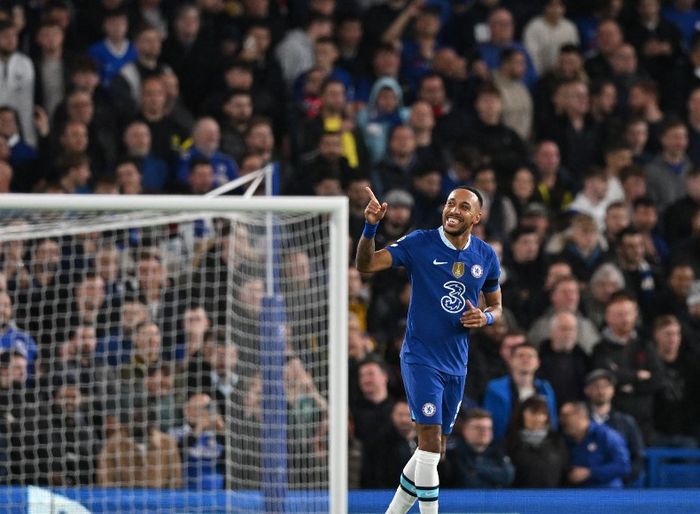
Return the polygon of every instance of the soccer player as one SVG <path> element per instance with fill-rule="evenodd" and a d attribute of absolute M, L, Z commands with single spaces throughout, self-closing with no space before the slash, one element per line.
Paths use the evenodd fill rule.
<path fill-rule="evenodd" d="M 412 416 L 417 426 L 418 448 L 403 470 L 398 488 L 386 514 L 405 514 L 418 498 L 421 514 L 438 513 L 439 478 L 437 468 L 460 407 L 466 377 L 469 330 L 491 324 L 501 316 L 500 266 L 494 250 L 487 244 L 471 234 L 472 229 L 480 220 L 483 201 L 478 190 L 467 187 L 460 187 L 451 191 L 442 213 L 442 226 L 436 229 L 414 231 L 382 250 L 375 251 L 374 237 L 378 224 L 385 215 L 388 204 L 379 202 L 370 188 L 366 188 L 371 198 L 364 212 L 365 226 L 357 248 L 356 265 L 360 272 L 370 273 L 402 265 L 410 274 L 412 288 L 406 333 L 401 352 L 401 372 Z M 481 291 L 486 305 L 483 310 L 477 307 Z"/>

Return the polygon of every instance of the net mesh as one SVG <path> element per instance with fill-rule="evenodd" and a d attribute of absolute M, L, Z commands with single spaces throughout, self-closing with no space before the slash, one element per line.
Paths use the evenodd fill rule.
<path fill-rule="evenodd" d="M 0 221 L 1 268 L 0 292 L 0 415 L 0 485 L 32 486 L 26 495 L 0 493 L 0 510 L 11 512 L 52 512 L 46 505 L 71 512 L 322 512 L 328 509 L 328 323 L 329 223 L 326 215 L 236 213 L 222 217 L 213 214 L 121 213 L 4 212 Z"/>

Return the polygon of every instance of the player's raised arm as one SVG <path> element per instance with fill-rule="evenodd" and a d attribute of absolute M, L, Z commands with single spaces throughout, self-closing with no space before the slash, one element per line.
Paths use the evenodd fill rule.
<path fill-rule="evenodd" d="M 388 206 L 386 202 L 380 203 L 370 188 L 366 188 L 370 198 L 369 202 L 364 212 L 365 220 L 365 226 L 361 237 L 358 243 L 356 255 L 356 266 L 359 271 L 365 273 L 369 273 L 383 270 L 391 267 L 392 261 L 392 255 L 385 249 L 375 251 L 375 242 L 374 238 L 379 223 L 383 218 L 386 212 Z"/>

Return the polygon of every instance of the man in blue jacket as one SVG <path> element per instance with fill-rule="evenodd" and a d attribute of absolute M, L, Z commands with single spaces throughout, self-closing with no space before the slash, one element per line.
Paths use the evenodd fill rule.
<path fill-rule="evenodd" d="M 568 481 L 573 486 L 597 488 L 622 488 L 624 479 L 630 472 L 630 458 L 625 442 L 617 432 L 606 426 L 595 423 L 590 420 L 588 408 L 584 402 L 568 402 L 561 407 L 561 421 L 569 452 L 570 468 L 568 475 Z"/>
<path fill-rule="evenodd" d="M 555 394 L 550 384 L 545 380 L 535 378 L 535 374 L 540 364 L 537 349 L 528 343 L 524 343 L 512 348 L 509 362 L 510 374 L 490 381 L 487 386 L 484 398 L 484 408 L 491 413 L 493 420 L 493 430 L 494 440 L 498 442 L 505 438 L 512 416 L 520 402 L 536 394 L 544 396 L 547 400 L 550 420 L 553 429 L 556 430 L 558 425 Z"/>
<path fill-rule="evenodd" d="M 27 359 L 29 372 L 29 377 L 33 376 L 35 363 L 38 356 L 38 349 L 35 341 L 30 334 L 19 329 L 13 322 L 12 303 L 10 296 L 4 292 L 0 292 L 0 352 L 7 351 L 15 351 L 21 354 Z"/>

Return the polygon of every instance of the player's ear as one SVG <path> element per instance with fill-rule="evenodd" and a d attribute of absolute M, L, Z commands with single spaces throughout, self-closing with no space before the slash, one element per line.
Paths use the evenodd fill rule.
<path fill-rule="evenodd" d="M 473 224 L 476 225 L 479 223 L 482 215 L 482 208 L 479 208 L 479 209 L 473 218 Z"/>

